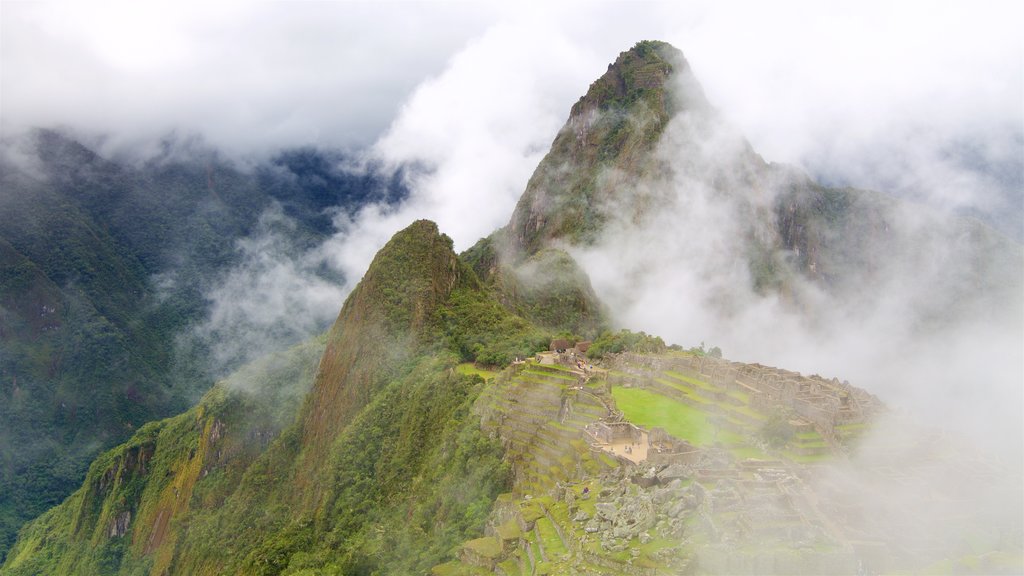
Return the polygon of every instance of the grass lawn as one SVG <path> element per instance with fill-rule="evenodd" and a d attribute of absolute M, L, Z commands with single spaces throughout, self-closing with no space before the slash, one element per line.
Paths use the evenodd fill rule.
<path fill-rule="evenodd" d="M 577 382 L 578 380 L 574 375 L 566 375 L 550 372 L 539 370 L 526 369 L 523 373 L 545 378 L 551 378 L 573 383 Z"/>
<path fill-rule="evenodd" d="M 780 453 L 786 458 L 797 463 L 808 464 L 820 463 L 828 461 L 832 458 L 831 454 L 827 453 L 807 455 L 798 454 L 788 450 L 784 450 Z"/>
<path fill-rule="evenodd" d="M 466 363 L 463 363 L 456 366 L 456 370 L 459 374 L 468 375 L 477 374 L 485 380 L 488 380 L 497 374 L 497 372 L 480 368 L 476 366 L 471 361 Z"/>
<path fill-rule="evenodd" d="M 612 393 L 618 407 L 629 421 L 646 428 L 657 427 L 663 428 L 671 435 L 688 441 L 695 445 L 700 446 L 713 444 L 716 440 L 714 427 L 707 421 L 708 414 L 698 409 L 643 389 L 614 387 Z M 719 440 L 725 439 L 719 434 Z"/>
<path fill-rule="evenodd" d="M 538 533 L 541 539 L 545 554 L 550 561 L 558 561 L 568 552 L 563 544 L 550 520 L 544 517 L 537 520 L 535 524 Z"/>

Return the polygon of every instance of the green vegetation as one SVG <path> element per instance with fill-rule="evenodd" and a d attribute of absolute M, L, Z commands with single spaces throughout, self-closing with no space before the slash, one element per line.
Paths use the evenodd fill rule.
<path fill-rule="evenodd" d="M 642 42 L 621 56 L 581 99 L 524 193 L 508 227 L 479 242 L 459 259 L 434 223 L 419 220 L 398 234 L 379 252 L 327 335 L 237 370 L 179 416 L 142 424 L 173 407 L 175 395 L 203 388 L 208 341 L 191 342 L 183 356 L 170 349 L 168 337 L 202 317 L 201 290 L 233 259 L 232 240 L 248 233 L 269 198 L 245 175 L 225 167 L 157 162 L 152 177 L 106 163 L 77 147 L 58 154 L 57 171 L 38 181 L 3 170 L 0 185 L 28 193 L 0 197 L 0 445 L 33 444 L 25 457 L 0 453 L 0 553 L 23 518 L 59 501 L 77 481 L 93 450 L 129 438 L 95 458 L 78 490 L 25 527 L 1 567 L 2 574 L 227 574 L 262 575 L 487 574 L 487 569 L 452 560 L 460 552 L 498 562 L 505 574 L 595 573 L 674 569 L 667 563 L 727 534 L 743 538 L 767 526 L 796 545 L 778 556 L 786 563 L 817 552 L 849 552 L 849 546 L 815 541 L 814 498 L 801 499 L 799 483 L 766 472 L 751 514 L 741 512 L 753 467 L 722 468 L 715 463 L 685 482 L 687 494 L 661 491 L 636 505 L 685 504 L 685 510 L 661 511 L 645 534 L 604 547 L 608 535 L 583 537 L 601 499 L 619 506 L 640 494 L 642 482 L 600 473 L 620 467 L 618 460 L 588 443 L 582 429 L 611 409 L 603 369 L 585 386 L 563 366 L 508 363 L 546 348 L 551 338 L 593 338 L 591 357 L 627 352 L 678 357 L 721 357 L 721 349 L 667 347 L 661 338 L 643 333 L 604 331 L 606 314 L 580 266 L 558 244 L 584 245 L 597 239 L 621 183 L 665 174 L 664 157 L 652 153 L 674 111 L 685 106 L 699 126 L 706 102 L 680 53 L 663 42 Z M 846 273 L 876 268 L 871 243 L 888 231 L 884 206 L 852 191 L 827 190 L 780 173 L 750 169 L 750 183 L 784 181 L 776 202 L 777 233 L 747 239 L 754 290 L 785 292 L 796 270 L 823 282 L 841 283 Z M 650 389 L 614 387 L 610 394 L 627 420 L 646 428 L 658 427 L 699 447 L 722 447 L 735 458 L 766 458 L 753 441 L 759 433 L 783 458 L 811 463 L 828 459 L 829 443 L 816 432 L 794 433 L 784 414 L 765 415 L 751 408 L 750 396 L 678 371 L 641 379 Z M 939 570 L 1019 569 L 1019 559 L 988 554 L 933 566 Z M 639 223 L 662 199 L 632 185 L 636 196 L 616 216 Z M 580 497 L 585 484 L 593 497 L 575 503 L 590 519 L 570 520 L 569 503 L 555 498 L 564 489 Z M 321 216 L 297 225 L 295 241 L 315 240 L 325 224 Z M 776 542 L 736 547 L 771 563 Z M 176 186 L 170 196 L 139 194 L 153 178 Z M 858 437 L 863 426 L 837 428 L 840 443 Z M 178 269 L 167 264 L 176 254 L 200 254 Z M 772 501 L 785 508 L 777 524 L 757 518 L 774 514 Z M 612 373 L 608 380 L 638 383 L 637 374 Z M 156 289 L 150 280 L 171 272 L 168 289 Z M 482 537 L 486 521 L 498 521 L 497 537 Z M 522 549 L 504 554 L 521 539 L 532 546 L 529 560 Z M 316 203 L 293 198 L 304 212 L 317 213 Z M 173 253 L 159 245 L 182 236 Z M 679 573 L 706 568 L 692 563 Z"/>
<path fill-rule="evenodd" d="M 496 558 L 500 556 L 502 549 L 500 542 L 495 537 L 484 537 L 472 540 L 464 544 L 464 547 L 486 558 Z"/>
<path fill-rule="evenodd" d="M 459 543 L 479 534 L 496 496 L 509 488 L 510 472 L 499 441 L 485 437 L 469 410 L 482 388 L 482 377 L 455 369 L 460 362 L 435 337 L 456 319 L 451 309 L 489 303 L 471 293 L 478 284 L 471 270 L 458 262 L 448 241 L 432 223 L 418 222 L 399 234 L 384 248 L 345 305 L 335 327 L 315 345 L 324 354 L 318 363 L 269 358 L 266 364 L 242 371 L 208 394 L 195 410 L 144 428 L 130 441 L 96 460 L 83 487 L 63 504 L 27 527 L 3 569 L 5 574 L 70 573 L 237 573 L 241 574 L 314 573 L 424 573 L 447 558 Z M 489 323 L 473 316 L 465 329 L 489 342 L 500 342 L 503 335 L 492 333 L 515 325 L 528 334 L 531 328 L 497 305 Z M 315 386 L 299 411 L 306 388 L 294 380 Z"/>
<path fill-rule="evenodd" d="M 688 74 L 688 67 L 681 53 L 667 44 L 655 42 L 641 42 L 632 49 L 621 54 L 604 75 L 593 83 L 586 94 L 572 109 L 568 126 L 587 125 L 584 137 L 576 128 L 562 130 L 535 172 L 503 235 L 510 255 L 518 262 L 551 245 L 552 238 L 578 245 L 587 245 L 597 238 L 608 217 L 602 207 L 602 200 L 615 197 L 614 187 L 619 179 L 626 180 L 658 172 L 661 165 L 651 152 L 659 140 L 674 110 L 681 106 L 700 108 L 708 106 L 702 95 L 695 92 L 676 98 L 667 81 L 670 74 L 681 70 Z M 629 204 L 633 212 L 625 217 L 637 216 L 653 208 L 656 200 L 638 191 Z M 609 170 L 617 176 L 609 179 Z"/>
<path fill-rule="evenodd" d="M 496 371 L 488 370 L 481 368 L 470 362 L 465 362 L 456 366 L 456 370 L 459 374 L 466 375 L 475 375 L 480 376 L 483 380 L 488 380 L 494 377 L 497 373 Z"/>
<path fill-rule="evenodd" d="M 541 517 L 536 522 L 536 531 L 539 536 L 540 542 L 544 549 L 545 555 L 550 559 L 554 561 L 560 560 L 567 552 L 563 543 L 551 521 L 545 517 Z"/>
<path fill-rule="evenodd" d="M 568 253 L 560 249 L 546 248 L 538 251 L 513 269 L 504 269 L 496 282 L 497 289 L 510 300 L 514 311 L 538 325 L 557 331 L 568 332 L 590 336 L 596 334 L 604 325 L 605 310 L 594 293 L 588 276 Z"/>
<path fill-rule="evenodd" d="M 626 351 L 631 352 L 654 354 L 665 352 L 667 348 L 664 342 L 660 337 L 648 335 L 642 331 L 635 333 L 624 329 L 618 332 L 606 331 L 601 333 L 588 350 L 588 356 L 595 358 L 600 358 L 607 353 L 618 353 Z"/>
<path fill-rule="evenodd" d="M 472 361 L 484 366 L 504 367 L 517 358 L 523 359 L 547 348 L 550 341 L 550 333 L 536 328 L 525 320 L 512 314 L 489 294 L 479 289 L 465 288 L 455 290 L 452 294 L 448 305 L 438 311 L 448 348 L 457 353 L 463 360 Z"/>
<path fill-rule="evenodd" d="M 238 485 L 248 465 L 277 433 L 292 421 L 308 388 L 326 343 L 322 337 L 244 367 L 210 391 L 196 407 L 176 417 L 148 424 L 137 431 L 129 441 L 99 456 L 91 466 L 83 486 L 66 501 L 27 526 L 2 569 L 5 574 L 130 573 L 149 570 L 161 558 L 141 554 L 143 547 L 137 543 L 163 537 L 158 525 L 171 509 L 188 516 L 188 508 L 217 509 Z M 110 537 L 110 527 L 123 517 L 131 518 L 123 536 Z"/>
<path fill-rule="evenodd" d="M 643 389 L 614 387 L 612 393 L 618 407 L 629 421 L 646 428 L 657 427 L 663 428 L 670 434 L 698 446 L 710 445 L 716 441 L 716 430 L 709 422 L 707 413 L 679 402 Z"/>
<path fill-rule="evenodd" d="M 701 342 L 700 347 L 692 347 L 685 352 L 695 356 L 702 357 L 706 356 L 714 358 L 722 358 L 722 352 L 720 348 L 716 346 L 711 347 L 710 349 L 706 348 L 705 342 Z"/>
<path fill-rule="evenodd" d="M 144 423 L 186 411 L 217 380 L 238 367 L 252 351 L 243 346 L 235 358 L 211 354 L 222 334 L 206 335 L 194 329 L 208 314 L 207 293 L 242 259 L 236 240 L 267 232 L 263 215 L 284 213 L 293 218 L 272 229 L 276 237 L 298 252 L 333 231 L 322 209 L 363 199 L 370 190 L 377 192 L 373 176 L 340 177 L 315 167 L 316 153 L 295 154 L 243 172 L 209 150 L 179 150 L 142 165 L 107 160 L 64 134 L 40 129 L 19 139 L 19 150 L 34 157 L 33 169 L 0 157 L 0 292 L 0 563 L 22 523 L 63 500 L 80 485 L 91 460 L 100 452 L 126 439 Z M 285 346 L 292 339 L 310 336 L 265 334 Z M 325 196 L 316 183 L 328 184 L 332 190 Z M 278 199 L 284 206 L 270 210 Z"/>

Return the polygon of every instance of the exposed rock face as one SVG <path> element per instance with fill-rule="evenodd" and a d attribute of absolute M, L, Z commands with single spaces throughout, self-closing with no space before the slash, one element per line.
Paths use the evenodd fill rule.
<path fill-rule="evenodd" d="M 128 531 L 131 520 L 131 510 L 126 510 L 117 514 L 110 524 L 109 536 L 112 538 L 124 536 Z"/>

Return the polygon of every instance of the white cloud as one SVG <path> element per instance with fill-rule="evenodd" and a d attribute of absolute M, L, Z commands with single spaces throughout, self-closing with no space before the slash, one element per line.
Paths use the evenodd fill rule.
<path fill-rule="evenodd" d="M 388 123 L 400 103 L 425 75 L 440 69 L 449 55 L 492 17 L 487 7 L 414 4 L 392 4 L 383 8 L 356 2 L 235 3 L 3 2 L 2 39 L 3 130 L 9 131 L 37 125 L 67 125 L 80 130 L 112 134 L 112 146 L 125 149 L 172 131 L 201 134 L 213 145 L 242 153 L 258 153 L 284 146 L 315 144 L 334 146 L 364 145 L 372 141 Z"/>
<path fill-rule="evenodd" d="M 196 329 L 196 335 L 210 346 L 215 370 L 221 371 L 258 358 L 320 331 L 335 318 L 345 293 L 341 287 L 323 278 L 318 271 L 323 262 L 321 252 L 316 250 L 303 253 L 288 239 L 293 234 L 295 223 L 285 215 L 279 206 L 273 206 L 261 216 L 258 225 L 251 235 L 239 240 L 236 247 L 241 257 L 240 263 L 226 273 L 206 295 L 210 303 L 208 318 Z"/>

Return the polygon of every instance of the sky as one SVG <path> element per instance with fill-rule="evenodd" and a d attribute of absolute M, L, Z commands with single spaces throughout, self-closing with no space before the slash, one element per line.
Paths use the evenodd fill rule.
<path fill-rule="evenodd" d="M 32 126 L 71 128 L 111 152 L 144 153 L 166 135 L 195 136 L 240 158 L 262 157 L 284 147 L 308 145 L 376 150 L 385 160 L 422 163 L 441 172 L 430 184 L 445 187 L 445 198 L 430 201 L 450 217 L 440 222 L 462 249 L 501 223 L 574 102 L 618 54 L 642 38 L 668 40 L 684 52 L 712 101 L 767 160 L 797 164 L 830 183 L 887 189 L 954 208 L 972 207 L 997 215 L 1007 233 L 1023 237 L 1022 177 L 1024 45 L 1016 27 L 1024 13 L 1016 2 L 573 2 L 552 4 L 471 2 L 21 2 L 0 2 L 0 135 L 9 136 Z M 458 207 L 488 188 L 489 209 L 466 222 Z"/>
<path fill-rule="evenodd" d="M 349 149 L 386 166 L 412 165 L 409 197 L 399 206 L 370 205 L 356 215 L 338 214 L 336 235 L 295 264 L 284 254 L 254 257 L 216 302 L 236 302 L 238 293 L 253 293 L 272 303 L 281 286 L 291 291 L 287 314 L 298 318 L 294 302 L 314 302 L 319 321 L 337 313 L 323 301 L 340 297 L 351 285 L 335 292 L 301 273 L 325 262 L 354 282 L 386 239 L 418 217 L 434 219 L 462 251 L 504 223 L 572 106 L 615 57 L 641 39 L 664 39 L 683 51 L 710 100 L 767 161 L 795 164 L 825 183 L 881 190 L 945 210 L 981 214 L 1018 241 L 1024 235 L 1024 37 L 1018 32 L 1024 8 L 1020 2 L 572 2 L 546 3 L 402 2 L 104 2 L 52 3 L 4 1 L 0 5 L 0 135 L 6 139 L 32 126 L 66 127 L 112 155 L 144 156 L 162 136 L 198 137 L 241 162 L 262 158 L 282 148 L 307 145 Z M 815 335 L 795 329 L 765 347 L 710 318 L 694 320 L 697 330 L 679 331 L 635 305 L 619 312 L 623 324 L 658 332 L 691 346 L 704 335 L 741 359 L 805 370 L 832 368 L 828 376 L 873 375 L 854 366 L 893 365 L 887 373 L 901 375 L 900 356 L 882 353 L 884 346 L 908 345 L 907 340 L 885 340 L 843 360 L 845 346 L 893 328 L 882 306 L 862 328 L 815 350 Z M 968 351 L 946 379 L 972 374 L 972 357 L 985 354 L 985 329 L 971 326 L 950 341 Z M 1003 387 L 1020 388 L 1020 324 L 1010 319 L 1011 338 L 998 340 L 994 349 L 1016 362 L 1000 375 Z M 779 326 L 780 317 L 762 301 L 746 310 L 751 327 Z M 1019 424 L 1020 392 L 1010 393 L 1009 422 Z M 281 280 L 255 287 L 270 269 L 280 271 Z M 614 296 L 615 286 L 595 276 L 598 290 Z M 248 251 L 265 244 L 256 238 L 239 248 Z M 237 310 L 219 309 L 220 318 L 238 318 Z M 891 307 L 915 296 L 909 291 Z M 970 417 L 992 408 L 984 403 Z M 927 349 L 931 342 L 908 343 Z"/>

